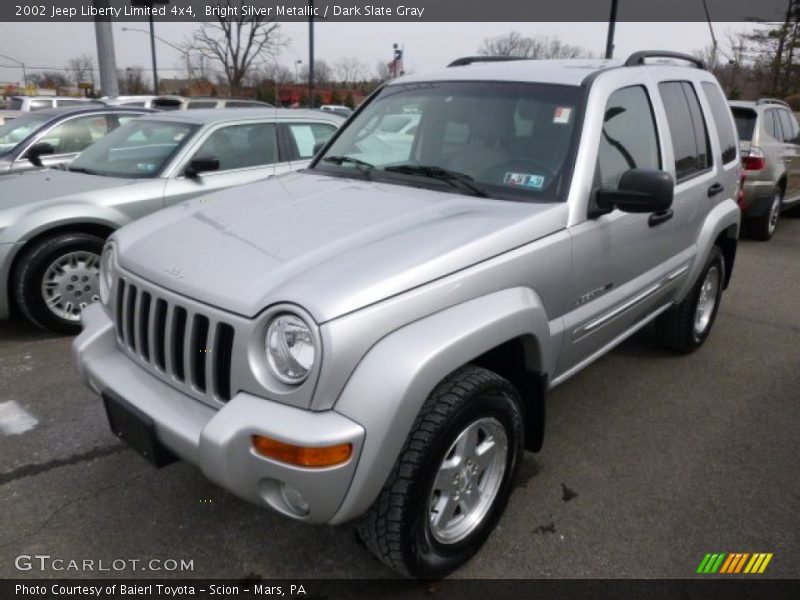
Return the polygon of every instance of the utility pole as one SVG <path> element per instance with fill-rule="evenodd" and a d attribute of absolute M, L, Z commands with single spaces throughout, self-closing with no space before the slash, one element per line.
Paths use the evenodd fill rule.
<path fill-rule="evenodd" d="M 169 4 L 169 0 L 131 0 L 131 6 L 138 7 L 148 8 L 151 50 L 153 77 L 153 85 L 154 95 L 159 95 L 159 90 L 157 66 L 154 23 L 153 10 L 155 5 L 164 5 Z"/>
<path fill-rule="evenodd" d="M 23 78 L 24 87 L 28 88 L 27 87 L 28 84 L 26 67 L 25 63 L 9 56 L 4 55 L 0 55 L 0 57 L 4 58 L 13 62 L 21 67 Z"/>
<path fill-rule="evenodd" d="M 310 9 L 309 22 L 309 64 L 308 87 L 309 91 L 308 95 L 309 99 L 308 101 L 309 107 L 314 108 L 314 33 L 313 26 L 314 22 L 313 15 L 314 9 L 313 0 L 309 0 Z"/>
<path fill-rule="evenodd" d="M 99 74 L 101 91 L 104 95 L 112 97 L 120 95 L 115 57 L 112 22 L 105 17 L 95 17 L 95 27 Z M 108 8 L 110 4 L 109 0 L 92 0 L 95 8 Z"/>
<path fill-rule="evenodd" d="M 610 14 L 606 49 L 604 58 L 609 59 L 613 58 L 614 45 L 615 27 L 617 18 L 618 0 L 611 0 L 611 10 Z"/>

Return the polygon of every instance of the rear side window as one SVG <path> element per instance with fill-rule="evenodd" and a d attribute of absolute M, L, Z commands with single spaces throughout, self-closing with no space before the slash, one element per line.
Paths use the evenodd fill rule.
<path fill-rule="evenodd" d="M 792 143 L 796 141 L 798 132 L 797 129 L 797 123 L 793 116 L 786 110 L 777 110 L 778 116 L 781 123 L 783 135 L 783 141 Z"/>
<path fill-rule="evenodd" d="M 739 139 L 743 141 L 751 141 L 754 133 L 757 115 L 755 112 L 749 109 L 737 107 L 732 107 L 732 111 Z"/>
<path fill-rule="evenodd" d="M 214 101 L 190 101 L 187 105 L 187 109 L 191 110 L 192 109 L 201 109 L 216 108 L 218 102 Z"/>
<path fill-rule="evenodd" d="M 51 100 L 36 99 L 30 101 L 30 110 L 32 111 L 44 109 L 51 108 L 53 104 Z"/>
<path fill-rule="evenodd" d="M 777 110 L 769 110 L 764 113 L 764 127 L 769 135 L 779 141 L 783 141 L 783 135 L 781 125 L 777 115 Z"/>
<path fill-rule="evenodd" d="M 731 124 L 730 111 L 723 95 L 719 88 L 711 82 L 703 82 L 702 87 L 711 109 L 712 116 L 718 133 L 722 154 L 722 162 L 726 164 L 736 159 L 736 154 L 737 141 L 735 132 Z"/>
<path fill-rule="evenodd" d="M 683 181 L 711 167 L 711 158 L 707 128 L 696 94 L 692 86 L 687 82 L 665 82 L 659 84 L 659 89 L 664 105 L 670 129 L 670 133 L 675 156 L 675 165 L 676 177 L 677 181 Z"/>
<path fill-rule="evenodd" d="M 603 187 L 616 188 L 622 175 L 630 169 L 643 168 L 660 169 L 660 159 L 658 139 L 650 101 L 644 88 L 639 85 L 618 90 L 612 94 L 606 107 L 598 157 L 595 183 Z"/>

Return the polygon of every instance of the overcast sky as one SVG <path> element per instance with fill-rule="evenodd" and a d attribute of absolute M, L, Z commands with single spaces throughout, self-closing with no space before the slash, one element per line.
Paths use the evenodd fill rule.
<path fill-rule="evenodd" d="M 420 72 L 441 67 L 456 57 L 474 54 L 484 39 L 514 30 L 526 35 L 540 34 L 559 37 L 564 42 L 581 46 L 600 56 L 604 51 L 607 27 L 604 23 L 315 23 L 315 55 L 332 65 L 340 57 L 357 57 L 367 65 L 372 76 L 378 59 L 388 63 L 392 57 L 392 42 L 400 43 L 405 49 L 405 69 Z M 82 54 L 96 55 L 93 23 L 0 23 L 0 52 L 33 67 L 64 68 L 69 58 Z M 688 52 L 711 45 L 708 23 L 622 23 L 617 24 L 615 57 L 624 57 L 639 49 L 663 49 Z M 118 69 L 137 66 L 150 70 L 149 37 L 142 32 L 122 31 L 123 27 L 147 30 L 147 23 L 116 23 L 113 28 Z M 308 23 L 283 23 L 280 31 L 290 42 L 279 58 L 280 62 L 292 68 L 296 60 L 308 61 Z M 181 54 L 166 44 L 157 42 L 159 77 L 182 76 Z M 156 35 L 171 43 L 180 44 L 198 25 L 194 23 L 156 23 Z M 0 82 L 22 82 L 21 69 L 0 66 Z M 742 23 L 714 23 L 718 39 L 727 31 L 752 27 Z M 10 61 L 0 57 L 0 65 L 9 65 Z"/>

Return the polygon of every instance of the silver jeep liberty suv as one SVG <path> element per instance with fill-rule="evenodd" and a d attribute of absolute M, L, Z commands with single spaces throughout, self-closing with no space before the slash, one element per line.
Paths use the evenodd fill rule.
<path fill-rule="evenodd" d="M 542 447 L 546 393 L 653 320 L 662 342 L 681 353 L 696 350 L 707 339 L 733 268 L 739 224 L 740 159 L 733 119 L 717 81 L 695 58 L 663 52 L 639 52 L 625 61 L 574 60 L 562 61 L 460 59 L 444 70 L 394 79 L 374 93 L 304 171 L 209 195 L 144 218 L 112 234 L 101 259 L 101 302 L 86 308 L 73 350 L 82 377 L 103 399 L 112 430 L 158 466 L 179 458 L 197 466 L 212 481 L 243 498 L 309 524 L 338 524 L 356 520 L 362 541 L 386 564 L 409 576 L 439 577 L 460 566 L 479 550 L 502 515 L 524 452 Z"/>

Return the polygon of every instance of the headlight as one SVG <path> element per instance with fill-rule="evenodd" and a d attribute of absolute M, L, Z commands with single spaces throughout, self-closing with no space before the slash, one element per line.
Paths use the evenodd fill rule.
<path fill-rule="evenodd" d="M 116 252 L 113 244 L 107 243 L 104 248 L 101 256 L 99 272 L 99 282 L 100 298 L 102 303 L 107 304 L 113 284 L 115 274 L 116 260 Z"/>
<path fill-rule="evenodd" d="M 265 341 L 267 362 L 274 375 L 283 383 L 294 385 L 301 383 L 306 379 L 315 362 L 316 352 L 314 337 L 310 328 L 300 317 L 289 313 L 284 313 L 275 317 L 268 326 Z"/>

